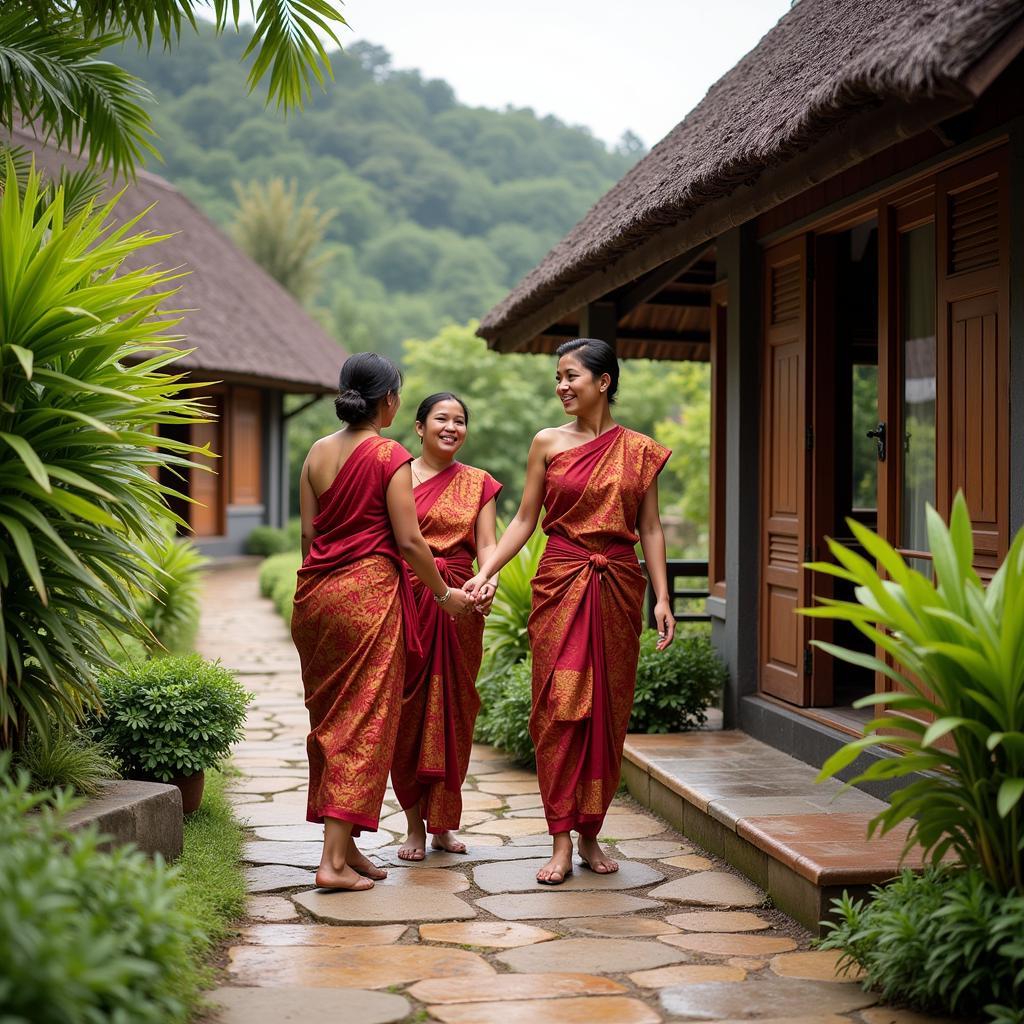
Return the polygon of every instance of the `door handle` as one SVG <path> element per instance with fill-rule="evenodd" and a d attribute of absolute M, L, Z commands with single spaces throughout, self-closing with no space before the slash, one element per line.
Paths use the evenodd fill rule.
<path fill-rule="evenodd" d="M 876 428 L 867 431 L 866 436 L 870 439 L 875 440 L 876 444 L 878 461 L 884 462 L 886 458 L 886 422 L 879 422 Z"/>

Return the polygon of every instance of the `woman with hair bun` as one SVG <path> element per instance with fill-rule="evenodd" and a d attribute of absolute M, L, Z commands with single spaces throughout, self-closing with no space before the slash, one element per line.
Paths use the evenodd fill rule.
<path fill-rule="evenodd" d="M 671 453 L 651 439 L 617 424 L 610 415 L 620 372 L 612 347 L 597 339 L 574 339 L 557 348 L 556 392 L 573 423 L 539 431 L 531 445 L 521 506 L 495 550 L 464 588 L 483 603 L 492 597 L 491 577 L 512 558 L 533 534 L 543 506 L 546 513 L 541 527 L 550 538 L 534 579 L 529 634 L 534 663 L 530 732 L 536 749 L 539 786 L 553 843 L 553 857 L 536 873 L 539 884 L 558 885 L 573 871 L 571 830 L 578 832 L 578 853 L 583 866 L 601 874 L 617 871 L 619 865 L 602 851 L 596 839 L 618 785 L 624 739 L 632 707 L 638 659 L 645 583 L 633 546 L 640 541 L 657 601 L 655 609 L 661 651 L 673 641 L 675 624 L 668 592 L 664 537 L 660 520 L 656 479 Z"/>
<path fill-rule="evenodd" d="M 407 680 L 400 727 L 391 772 L 393 789 L 408 818 L 408 837 L 397 853 L 402 860 L 423 860 L 429 831 L 433 849 L 465 854 L 466 846 L 453 834 L 459 827 L 462 808 L 461 787 L 467 773 L 475 722 L 480 704 L 475 685 L 482 658 L 484 618 L 490 607 L 490 598 L 475 613 L 453 621 L 436 607 L 426 587 L 414 583 L 425 659 L 418 673 Z M 415 427 L 422 444 L 422 454 L 411 463 L 417 518 L 444 582 L 458 588 L 473 574 L 473 558 L 485 559 L 496 547 L 496 498 L 502 486 L 486 472 L 454 460 L 467 436 L 470 412 L 463 401 L 447 391 L 426 397 L 417 409 Z M 497 586 L 497 577 L 490 578 L 491 587 Z"/>
<path fill-rule="evenodd" d="M 306 743 L 310 771 L 307 820 L 324 824 L 324 848 L 315 881 L 319 887 L 342 890 L 366 890 L 386 874 L 358 851 L 353 839 L 363 830 L 376 831 L 398 728 L 406 673 L 418 670 L 420 657 L 415 601 L 405 566 L 406 562 L 446 615 L 457 616 L 473 611 L 469 597 L 443 581 L 418 527 L 409 464 L 413 457 L 399 443 L 379 436 L 398 412 L 401 373 L 392 362 L 374 353 L 360 353 L 347 358 L 341 370 L 335 409 L 345 426 L 313 444 L 301 470 L 300 483 L 303 564 L 299 570 L 290 631 L 300 656 L 305 699 L 312 727 Z"/>

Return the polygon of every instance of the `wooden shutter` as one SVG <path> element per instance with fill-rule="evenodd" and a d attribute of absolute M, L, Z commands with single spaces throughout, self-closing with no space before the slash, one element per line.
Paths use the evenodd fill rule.
<path fill-rule="evenodd" d="M 213 472 L 196 469 L 189 470 L 190 479 L 189 494 L 198 504 L 189 504 L 189 517 L 194 535 L 198 537 L 220 536 L 225 533 L 225 510 L 223 476 L 220 472 L 219 460 L 197 455 L 192 461 L 212 468 Z M 201 446 L 209 444 L 212 451 L 219 455 L 223 452 L 223 433 L 222 422 L 224 401 L 222 393 L 203 396 L 203 405 L 209 409 L 212 418 L 191 426 L 191 443 Z"/>
<path fill-rule="evenodd" d="M 811 439 L 807 430 L 808 393 L 808 331 L 807 244 L 805 236 L 771 248 L 764 253 L 764 311 L 763 316 L 764 370 L 762 388 L 762 499 L 760 635 L 760 688 L 767 694 L 803 706 L 808 701 L 808 680 L 804 667 L 809 621 L 795 613 L 797 608 L 809 604 L 808 573 L 802 568 L 809 522 L 808 449 Z"/>
<path fill-rule="evenodd" d="M 230 446 L 225 454 L 226 468 L 230 481 L 230 504 L 251 506 L 262 504 L 262 459 L 263 439 L 262 394 L 258 389 L 245 387 L 232 387 L 230 395 Z"/>
<path fill-rule="evenodd" d="M 1009 266 L 1008 158 L 1005 147 L 956 166 L 937 176 L 938 315 L 937 504 L 947 516 L 958 489 L 965 494 L 974 526 L 975 565 L 983 575 L 991 575 L 1007 551 L 1009 542 L 1009 342 L 1008 330 Z"/>

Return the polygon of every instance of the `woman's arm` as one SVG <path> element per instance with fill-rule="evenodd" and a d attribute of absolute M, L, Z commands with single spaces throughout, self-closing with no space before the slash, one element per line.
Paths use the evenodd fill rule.
<path fill-rule="evenodd" d="M 400 552 L 420 580 L 431 590 L 435 597 L 442 597 L 449 589 L 438 571 L 432 554 L 419 528 L 412 488 L 411 466 L 407 463 L 396 471 L 389 482 L 386 495 L 388 514 Z M 451 588 L 450 596 L 444 603 L 444 610 L 453 616 L 472 610 L 473 605 L 470 599 L 462 590 Z"/>
<path fill-rule="evenodd" d="M 535 436 L 529 451 L 525 485 L 519 509 L 490 555 L 479 560 L 479 572 L 464 586 L 468 593 L 472 593 L 498 572 L 518 553 L 531 537 L 537 525 L 543 502 L 544 479 L 546 471 L 546 457 L 550 446 L 544 430 Z"/>
<path fill-rule="evenodd" d="M 319 502 L 309 477 L 309 455 L 308 453 L 300 474 L 299 488 L 301 529 L 301 550 L 303 561 L 307 557 L 315 532 L 313 520 L 317 514 Z"/>
<path fill-rule="evenodd" d="M 496 533 L 496 499 L 490 499 L 478 513 L 475 525 L 475 539 L 478 565 L 482 565 L 491 555 L 497 546 Z M 489 613 L 494 594 L 498 583 L 498 576 L 496 572 L 488 579 L 489 591 L 485 599 L 480 600 L 476 607 L 479 612 L 485 615 Z"/>
<path fill-rule="evenodd" d="M 668 590 L 665 540 L 660 518 L 657 483 L 656 478 L 643 496 L 638 515 L 638 531 L 650 582 L 656 596 L 655 617 L 659 634 L 657 649 L 664 650 L 673 642 L 675 630 L 675 620 Z"/>

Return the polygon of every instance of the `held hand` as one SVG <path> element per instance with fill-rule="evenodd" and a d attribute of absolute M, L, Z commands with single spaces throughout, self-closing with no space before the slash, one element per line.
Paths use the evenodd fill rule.
<path fill-rule="evenodd" d="M 482 615 L 487 616 L 490 612 L 495 594 L 497 589 L 497 578 L 493 577 L 477 590 L 475 596 L 475 605 L 476 611 Z"/>
<path fill-rule="evenodd" d="M 654 612 L 659 638 L 655 648 L 659 651 L 664 651 L 673 642 L 676 624 L 671 604 L 667 599 L 656 603 Z"/>
<path fill-rule="evenodd" d="M 466 594 L 464 590 L 458 589 L 453 587 L 450 592 L 450 596 L 441 609 L 454 618 L 466 614 L 474 609 L 474 603 L 473 598 Z"/>
<path fill-rule="evenodd" d="M 463 586 L 463 590 L 470 595 L 476 597 L 477 592 L 483 585 L 487 583 L 487 579 L 483 575 L 478 573 L 466 582 Z"/>

